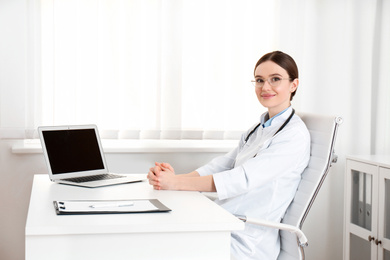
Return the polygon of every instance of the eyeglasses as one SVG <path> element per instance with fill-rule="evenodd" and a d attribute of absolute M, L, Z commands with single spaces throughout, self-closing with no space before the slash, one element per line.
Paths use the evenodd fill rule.
<path fill-rule="evenodd" d="M 270 86 L 275 87 L 279 86 L 280 85 L 282 80 L 291 80 L 291 78 L 284 78 L 277 76 L 273 76 L 266 79 Z M 256 80 L 251 80 L 252 84 L 256 87 L 258 88 L 262 88 L 264 86 L 265 82 L 265 79 L 259 78 L 254 79 Z"/>

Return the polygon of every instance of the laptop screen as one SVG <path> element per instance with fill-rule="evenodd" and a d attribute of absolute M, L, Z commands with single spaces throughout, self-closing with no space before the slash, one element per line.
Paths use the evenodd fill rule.
<path fill-rule="evenodd" d="M 65 130 L 51 130 L 42 132 L 51 168 L 52 174 L 57 174 L 95 170 L 100 170 L 104 169 L 104 165 L 97 139 L 97 136 L 94 129 L 67 129 Z"/>

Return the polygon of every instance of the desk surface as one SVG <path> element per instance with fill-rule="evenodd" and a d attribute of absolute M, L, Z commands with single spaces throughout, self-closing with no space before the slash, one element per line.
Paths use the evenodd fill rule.
<path fill-rule="evenodd" d="M 141 182 L 96 188 L 87 188 L 51 183 L 47 175 L 35 175 L 26 225 L 26 237 L 30 236 L 94 234 L 168 232 L 230 231 L 243 229 L 245 224 L 198 192 L 176 191 L 156 191 L 145 181 Z M 90 200 L 150 199 L 158 199 L 173 211 L 169 212 L 157 213 L 117 214 L 89 215 L 76 215 L 56 216 L 52 200 Z"/>

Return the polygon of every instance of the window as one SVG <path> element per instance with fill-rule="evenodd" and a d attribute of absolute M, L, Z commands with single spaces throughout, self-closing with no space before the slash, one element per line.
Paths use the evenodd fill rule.
<path fill-rule="evenodd" d="M 135 1 L 41 0 L 41 75 L 42 125 L 95 123 L 103 130 L 113 130 L 123 137 L 166 138 L 181 138 L 186 131 L 188 136 L 219 138 L 227 132 L 243 131 L 254 124 L 262 111 L 250 83 L 253 73 L 253 66 L 261 55 L 271 50 L 270 40 L 264 40 L 263 35 L 272 40 L 272 28 L 269 17 L 263 16 L 272 12 L 273 5 L 262 1 L 171 1 L 141 0 Z M 262 10 L 262 15 L 258 16 L 258 10 Z"/>

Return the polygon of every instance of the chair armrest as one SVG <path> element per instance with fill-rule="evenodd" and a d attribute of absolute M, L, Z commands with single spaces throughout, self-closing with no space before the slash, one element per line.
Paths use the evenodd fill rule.
<path fill-rule="evenodd" d="M 274 228 L 276 229 L 283 230 L 287 231 L 296 235 L 299 241 L 300 246 L 303 247 L 308 245 L 308 241 L 304 233 L 298 228 L 294 226 L 286 224 L 276 222 L 266 221 L 268 220 L 250 218 L 245 216 L 235 216 L 237 217 L 241 220 L 247 223 L 268 227 Z"/>

